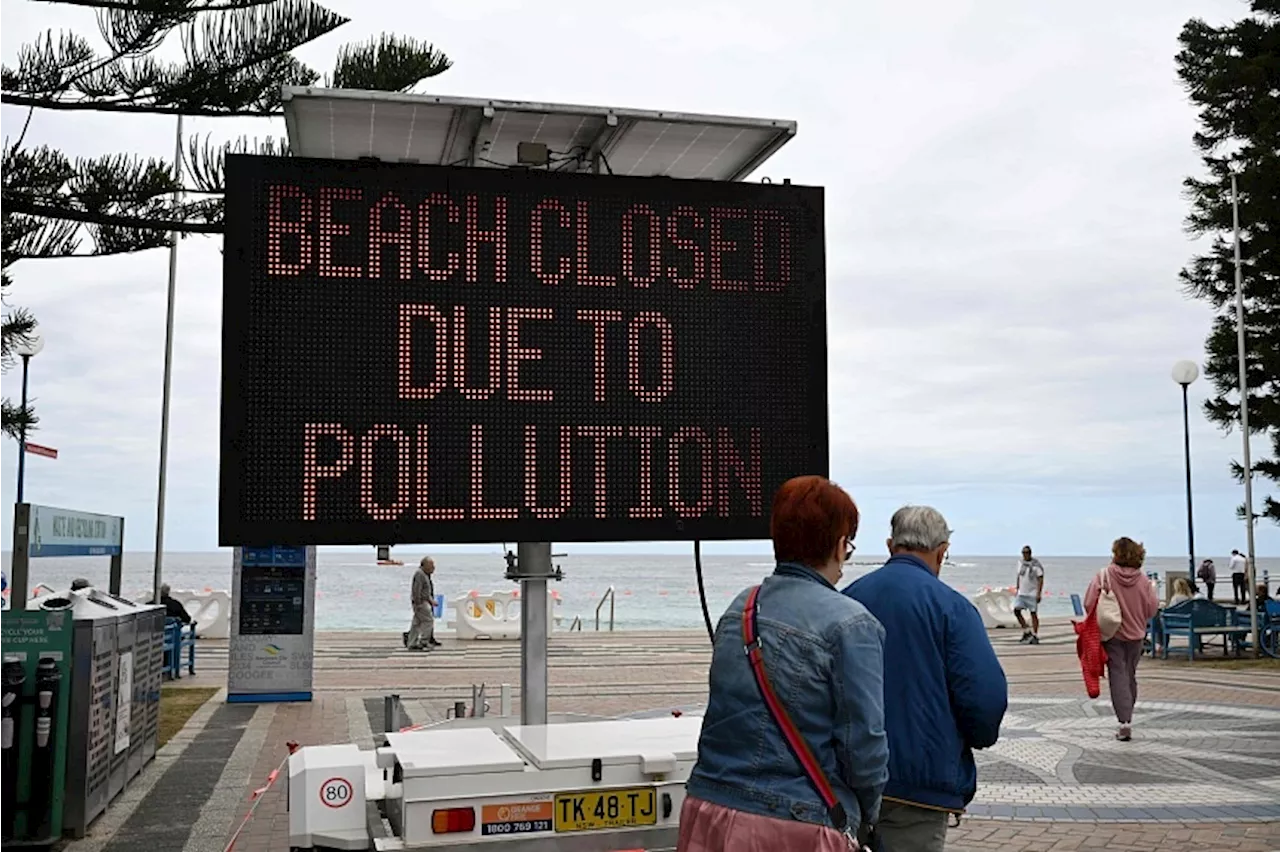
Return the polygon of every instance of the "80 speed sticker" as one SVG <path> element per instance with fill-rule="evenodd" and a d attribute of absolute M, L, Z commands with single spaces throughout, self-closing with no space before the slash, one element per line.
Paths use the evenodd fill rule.
<path fill-rule="evenodd" d="M 330 808 L 341 808 L 350 803 L 353 797 L 353 790 L 351 782 L 341 777 L 333 777 L 323 782 L 319 789 L 319 796 L 321 803 Z"/>

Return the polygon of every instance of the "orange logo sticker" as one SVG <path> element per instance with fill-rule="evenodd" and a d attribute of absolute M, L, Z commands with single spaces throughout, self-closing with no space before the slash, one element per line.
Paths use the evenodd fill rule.
<path fill-rule="evenodd" d="M 482 823 L 501 823 L 551 820 L 554 814 L 553 805 L 550 801 L 543 802 L 524 802 L 482 806 Z"/>

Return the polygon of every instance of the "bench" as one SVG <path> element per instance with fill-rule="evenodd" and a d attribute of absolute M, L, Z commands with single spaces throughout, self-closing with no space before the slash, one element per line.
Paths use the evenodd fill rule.
<path fill-rule="evenodd" d="M 1162 657 L 1167 659 L 1173 639 L 1181 636 L 1186 638 L 1188 658 L 1193 660 L 1197 649 L 1203 650 L 1203 644 L 1216 638 L 1222 640 L 1224 657 L 1231 646 L 1239 655 L 1242 638 L 1250 632 L 1248 626 L 1241 627 L 1237 622 L 1234 609 L 1201 599 L 1192 599 L 1164 609 L 1157 616 L 1160 635 L 1163 641 Z"/>
<path fill-rule="evenodd" d="M 194 663 L 196 642 L 195 624 L 185 625 L 177 618 L 167 618 L 165 623 L 164 646 L 164 673 L 167 678 L 180 678 L 182 666 L 182 651 L 187 650 L 187 670 L 190 675 L 195 675 Z"/>
<path fill-rule="evenodd" d="M 1261 652 L 1273 658 L 1280 656 L 1280 602 L 1268 600 L 1263 608 L 1257 612 L 1259 635 L 1259 641 Z M 1238 641 L 1240 649 L 1251 648 L 1251 619 L 1248 609 L 1236 609 L 1235 614 L 1235 623 L 1247 631 Z"/>

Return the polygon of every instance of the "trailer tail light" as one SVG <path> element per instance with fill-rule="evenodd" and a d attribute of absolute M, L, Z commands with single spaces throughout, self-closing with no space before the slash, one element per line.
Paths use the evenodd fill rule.
<path fill-rule="evenodd" d="M 434 834 L 441 834 L 467 832 L 472 832 L 476 824 L 476 817 L 474 808 L 469 807 L 434 810 L 432 814 L 432 829 Z"/>

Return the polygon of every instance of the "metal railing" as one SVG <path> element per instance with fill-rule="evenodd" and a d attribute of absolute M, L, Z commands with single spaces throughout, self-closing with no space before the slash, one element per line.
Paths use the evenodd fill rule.
<path fill-rule="evenodd" d="M 606 601 L 609 601 L 609 630 L 611 633 L 614 629 L 615 605 L 615 590 L 614 586 L 610 585 L 598 603 L 595 612 L 595 628 L 598 632 L 600 628 L 600 611 Z"/>
<path fill-rule="evenodd" d="M 574 619 L 569 628 L 570 633 L 575 630 L 581 632 L 582 628 L 582 620 L 580 615 L 576 615 Z"/>

